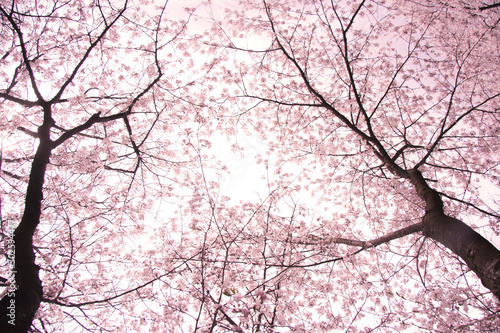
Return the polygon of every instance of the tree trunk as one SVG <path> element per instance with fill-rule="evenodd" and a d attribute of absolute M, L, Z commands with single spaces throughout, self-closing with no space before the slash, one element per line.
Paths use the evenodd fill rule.
<path fill-rule="evenodd" d="M 40 126 L 39 133 L 40 143 L 33 161 L 26 196 L 24 213 L 20 223 L 14 233 L 13 242 L 15 253 L 14 276 L 17 289 L 5 295 L 0 301 L 0 332 L 4 333 L 11 332 L 27 332 L 40 305 L 42 298 L 42 284 L 38 274 L 39 268 L 35 263 L 35 257 L 33 245 L 33 235 L 40 221 L 41 205 L 43 198 L 43 186 L 46 169 L 51 153 L 51 143 L 49 134 L 50 122 Z"/>
<path fill-rule="evenodd" d="M 410 178 L 419 195 L 426 203 L 426 211 L 423 221 L 423 231 L 424 235 L 439 242 L 465 261 L 469 268 L 476 273 L 481 280 L 484 286 L 490 290 L 500 301 L 500 251 L 486 239 L 460 220 L 450 217 L 444 213 L 442 201 L 438 193 L 430 188 L 427 184 L 419 170 L 412 170 L 410 173 Z"/>

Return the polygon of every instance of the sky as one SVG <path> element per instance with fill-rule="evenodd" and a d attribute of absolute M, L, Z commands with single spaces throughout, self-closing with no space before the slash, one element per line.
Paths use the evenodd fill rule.
<path fill-rule="evenodd" d="M 257 163 L 257 156 L 268 156 L 268 146 L 255 135 L 248 133 L 239 132 L 235 137 L 229 139 L 224 135 L 220 133 L 216 133 L 210 139 L 213 147 L 207 150 L 221 160 L 221 162 L 227 166 L 227 170 L 222 172 L 219 179 L 220 183 L 220 194 L 230 197 L 231 201 L 235 203 L 246 200 L 255 201 L 263 198 L 268 193 L 269 189 L 267 186 L 267 171 L 263 164 Z M 199 20 L 193 20 L 189 27 L 192 30 L 193 34 L 202 32 L 209 27 L 208 21 L 203 20 L 203 17 L 208 17 L 213 14 L 216 19 L 223 19 L 224 8 L 230 7 L 234 5 L 234 1 L 213 1 L 212 13 L 210 14 L 203 12 L 203 8 L 199 8 L 195 15 Z M 196 7 L 200 1 L 187 0 L 187 1 L 178 0 L 178 1 L 171 0 L 167 8 L 167 14 L 177 17 L 188 16 L 183 7 Z M 490 240 L 492 237 L 492 233 L 486 229 L 478 230 Z M 306 199 L 300 204 L 306 204 L 314 207 L 315 201 Z M 208 175 L 209 179 L 218 179 L 214 171 L 208 171 Z M 500 237 L 495 237 L 492 242 L 500 249 Z M 232 144 L 236 144 L 241 148 L 241 152 L 235 152 L 232 148 Z M 296 167 L 295 171 L 298 175 L 301 171 L 299 166 Z M 258 42 L 255 47 L 261 46 Z M 490 194 L 489 189 L 484 190 Z M 337 211 L 343 209 L 336 207 Z M 161 206 L 158 211 L 162 210 Z"/>

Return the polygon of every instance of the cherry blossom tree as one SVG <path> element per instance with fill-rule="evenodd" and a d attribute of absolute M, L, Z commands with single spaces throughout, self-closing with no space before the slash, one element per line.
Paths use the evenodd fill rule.
<path fill-rule="evenodd" d="M 258 157 L 266 171 L 267 192 L 262 192 L 259 205 L 242 206 L 229 216 L 240 225 L 223 224 L 218 242 L 211 245 L 211 260 L 219 263 L 219 296 L 211 301 L 219 306 L 212 316 L 214 328 L 219 320 L 237 331 L 441 331 L 495 331 L 499 328 L 500 251 L 488 238 L 498 235 L 498 157 L 499 63 L 498 5 L 478 1 L 412 2 L 368 1 L 265 1 L 243 1 L 227 10 L 223 19 L 213 15 L 215 29 L 204 38 L 206 44 L 225 51 L 219 70 L 212 80 L 229 86 L 217 97 L 226 110 L 230 134 L 243 132 L 260 138 L 269 148 Z"/>
<path fill-rule="evenodd" d="M 91 330 L 98 329 L 119 330 L 123 327 L 158 325 L 147 304 L 158 299 L 151 290 L 163 280 L 179 272 L 167 245 L 160 251 L 151 235 L 163 227 L 146 223 L 152 220 L 160 221 L 158 206 L 170 209 L 172 218 L 198 197 L 200 149 L 207 144 L 197 139 L 203 130 L 189 97 L 193 81 L 203 75 L 187 73 L 191 57 L 182 37 L 191 13 L 176 13 L 173 21 L 168 1 L 159 4 L 91 0 L 87 1 L 0 1 L 1 34 L 0 87 L 2 144 L 1 159 L 1 223 L 4 248 L 2 262 L 2 288 L 0 331 L 7 332 L 48 331 Z M 169 311 L 161 309 L 164 315 L 171 315 Z M 161 206 L 162 198 L 170 201 Z M 143 313 L 135 317 L 131 313 Z"/>
<path fill-rule="evenodd" d="M 500 254 L 489 238 L 498 235 L 498 112 L 499 106 L 498 5 L 476 1 L 275 1 L 207 2 L 197 10 L 172 11 L 171 3 L 119 1 L 0 1 L 1 102 L 1 229 L 4 248 L 0 273 L 2 332 L 128 331 L 257 332 L 359 332 L 417 331 L 442 332 L 496 331 L 500 323 L 498 303 Z M 226 134 L 234 154 L 254 151 L 257 164 L 251 188 L 224 189 L 219 180 L 234 172 L 215 158 L 218 133 Z M 241 143 L 246 137 L 260 145 L 255 149 Z"/>

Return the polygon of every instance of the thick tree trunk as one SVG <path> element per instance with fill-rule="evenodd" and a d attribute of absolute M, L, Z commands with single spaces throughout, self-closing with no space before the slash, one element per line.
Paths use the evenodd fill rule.
<path fill-rule="evenodd" d="M 43 197 L 43 186 L 46 169 L 51 153 L 51 143 L 48 132 L 50 125 L 39 127 L 40 143 L 33 161 L 25 201 L 25 210 L 21 221 L 14 233 L 13 242 L 15 253 L 14 278 L 17 289 L 5 295 L 0 301 L 0 332 L 27 332 L 40 305 L 42 298 L 42 284 L 38 275 L 39 268 L 35 263 L 35 257 L 33 245 L 33 235 L 40 221 L 41 209 L 41 204 Z"/>
<path fill-rule="evenodd" d="M 423 219 L 423 229 L 424 235 L 437 241 L 449 249 L 463 260 L 473 272 L 474 271 L 481 280 L 484 286 L 490 290 L 500 301 L 500 251 L 486 239 L 460 220 L 448 216 L 444 213 L 442 201 L 438 193 L 430 188 L 418 170 L 412 170 L 410 173 L 410 178 L 419 195 L 426 203 L 426 213 Z"/>

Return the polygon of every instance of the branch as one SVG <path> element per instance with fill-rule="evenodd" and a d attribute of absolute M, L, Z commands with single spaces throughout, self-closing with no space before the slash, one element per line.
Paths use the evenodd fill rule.
<path fill-rule="evenodd" d="M 38 138 L 39 136 L 39 134 L 38 133 L 25 128 L 21 126 L 18 126 L 17 129 L 33 137 L 34 138 Z"/>
<path fill-rule="evenodd" d="M 423 222 L 420 222 L 409 226 L 390 233 L 386 235 L 365 243 L 365 248 L 374 247 L 388 242 L 396 239 L 401 238 L 406 236 L 417 232 L 421 232 L 423 229 Z"/>
<path fill-rule="evenodd" d="M 114 300 L 131 293 L 138 291 L 143 288 L 171 274 L 184 265 L 187 265 L 186 262 L 198 256 L 201 253 L 199 252 L 188 258 L 187 258 L 179 264 L 168 271 L 144 283 L 133 288 L 107 298 L 79 303 L 64 303 L 57 299 L 51 299 L 44 297 L 42 301 L 48 303 L 54 304 L 67 307 L 72 307 L 79 308 L 83 306 L 89 305 L 93 305 L 103 303 L 110 303 L 110 301 Z"/>
<path fill-rule="evenodd" d="M 79 133 L 84 130 L 87 129 L 97 122 L 103 122 L 102 119 L 105 119 L 100 117 L 100 112 L 98 112 L 90 117 L 85 123 L 74 128 L 64 133 L 56 140 L 52 143 L 52 148 L 54 148 L 58 146 L 68 139 Z M 104 117 L 107 118 L 111 118 L 109 117 Z"/>
<path fill-rule="evenodd" d="M 0 93 L 0 97 L 10 101 L 12 101 L 21 105 L 28 107 L 32 107 L 38 105 L 38 103 L 36 102 L 26 100 L 15 97 L 5 93 Z"/>
<path fill-rule="evenodd" d="M 215 311 L 220 311 L 228 322 L 232 325 L 234 331 L 237 332 L 243 332 L 243 331 L 229 315 L 223 310 L 222 305 L 216 301 L 210 293 L 208 293 L 209 296 L 213 303 L 218 305 L 217 310 Z M 217 318 L 214 318 L 214 322 L 216 319 Z"/>
<path fill-rule="evenodd" d="M 20 44 L 23 61 L 29 76 L 33 90 L 39 102 L 43 102 L 45 101 L 42 96 L 37 86 L 33 70 L 30 64 L 26 47 L 20 27 L 17 25 L 12 16 L 13 12 L 9 14 L 0 6 L 0 10 L 7 19 L 12 26 L 16 33 L 19 40 L 19 44 Z"/>
<path fill-rule="evenodd" d="M 451 200 L 456 201 L 460 203 L 464 204 L 477 210 L 482 213 L 495 218 L 500 219 L 500 215 L 495 214 L 487 211 L 481 208 L 470 202 L 453 197 L 443 192 L 435 191 L 438 193 L 442 196 L 443 196 Z"/>
<path fill-rule="evenodd" d="M 345 55 L 341 48 L 341 51 L 349 76 L 351 84 L 353 88 L 358 106 L 365 118 L 369 134 L 363 131 L 340 112 L 335 106 L 328 102 L 324 96 L 317 90 L 313 87 L 305 71 L 294 56 L 286 50 L 285 46 L 281 43 L 278 37 L 278 33 L 274 24 L 270 9 L 264 1 L 266 13 L 279 48 L 287 59 L 292 62 L 294 67 L 298 70 L 303 82 L 308 90 L 319 102 L 318 104 L 331 112 L 333 116 L 337 118 L 356 134 L 368 143 L 371 143 L 376 155 L 392 173 L 402 178 L 409 178 L 408 172 L 401 167 L 391 158 L 382 144 L 373 131 L 371 126 L 370 119 L 365 110 L 358 90 L 356 87 L 356 83 L 349 59 L 347 54 L 348 48 L 346 31 L 344 31 Z M 359 11 L 359 6 L 356 16 Z"/>
<path fill-rule="evenodd" d="M 446 118 L 444 119 L 442 127 L 441 132 L 432 145 L 428 150 L 426 154 L 414 167 L 414 169 L 417 169 L 426 162 L 429 157 L 437 147 L 440 142 L 445 138 L 447 133 L 453 129 L 460 121 L 473 112 L 481 109 L 478 109 L 490 101 L 500 97 L 500 92 L 492 96 L 487 98 L 480 103 L 472 107 L 461 115 L 446 128 L 445 127 L 446 122 Z M 450 98 L 450 105 L 452 101 Z M 455 87 L 454 91 L 458 88 Z"/>
<path fill-rule="evenodd" d="M 409 226 L 395 231 L 369 241 L 365 241 L 343 238 L 337 237 L 333 237 L 329 239 L 320 240 L 322 238 L 312 235 L 310 236 L 314 238 L 314 242 L 308 242 L 300 241 L 296 244 L 311 245 L 319 245 L 321 241 L 325 244 L 342 244 L 355 247 L 359 247 L 365 249 L 378 246 L 396 239 L 401 238 L 414 233 L 419 232 L 423 230 L 423 224 L 424 223 L 420 222 Z"/>
<path fill-rule="evenodd" d="M 416 146 L 409 143 L 407 143 L 402 147 L 400 148 L 392 158 L 393 161 L 395 162 L 398 158 L 407 148 L 418 149 L 425 149 L 425 147 L 423 146 Z"/>
<path fill-rule="evenodd" d="M 488 5 L 480 7 L 479 6 L 479 10 L 483 11 L 484 10 L 492 9 L 493 8 L 500 7 L 500 3 L 496 3 L 494 4 Z"/>
<path fill-rule="evenodd" d="M 19 180 L 24 181 L 26 178 L 12 173 L 6 170 L 3 170 L 2 168 L 1 172 L 2 172 L 8 176 L 15 179 Z"/>
<path fill-rule="evenodd" d="M 363 0 L 360 4 L 355 12 L 352 17 L 348 25 L 345 29 L 345 33 L 347 33 L 349 29 L 352 25 L 354 21 L 354 20 L 359 13 L 365 2 L 365 0 Z"/>
<path fill-rule="evenodd" d="M 50 102 L 53 103 L 61 101 L 61 97 L 67 87 L 73 80 L 80 68 L 84 63 L 87 59 L 91 52 L 98 43 L 103 39 L 105 35 L 108 31 L 118 20 L 123 14 L 127 8 L 128 1 L 126 1 L 123 7 L 112 22 L 108 25 L 107 23 L 105 28 L 97 38 L 94 42 L 92 42 L 90 46 L 85 53 L 82 58 L 76 66 L 71 74 L 61 87 L 58 92 Z"/>

